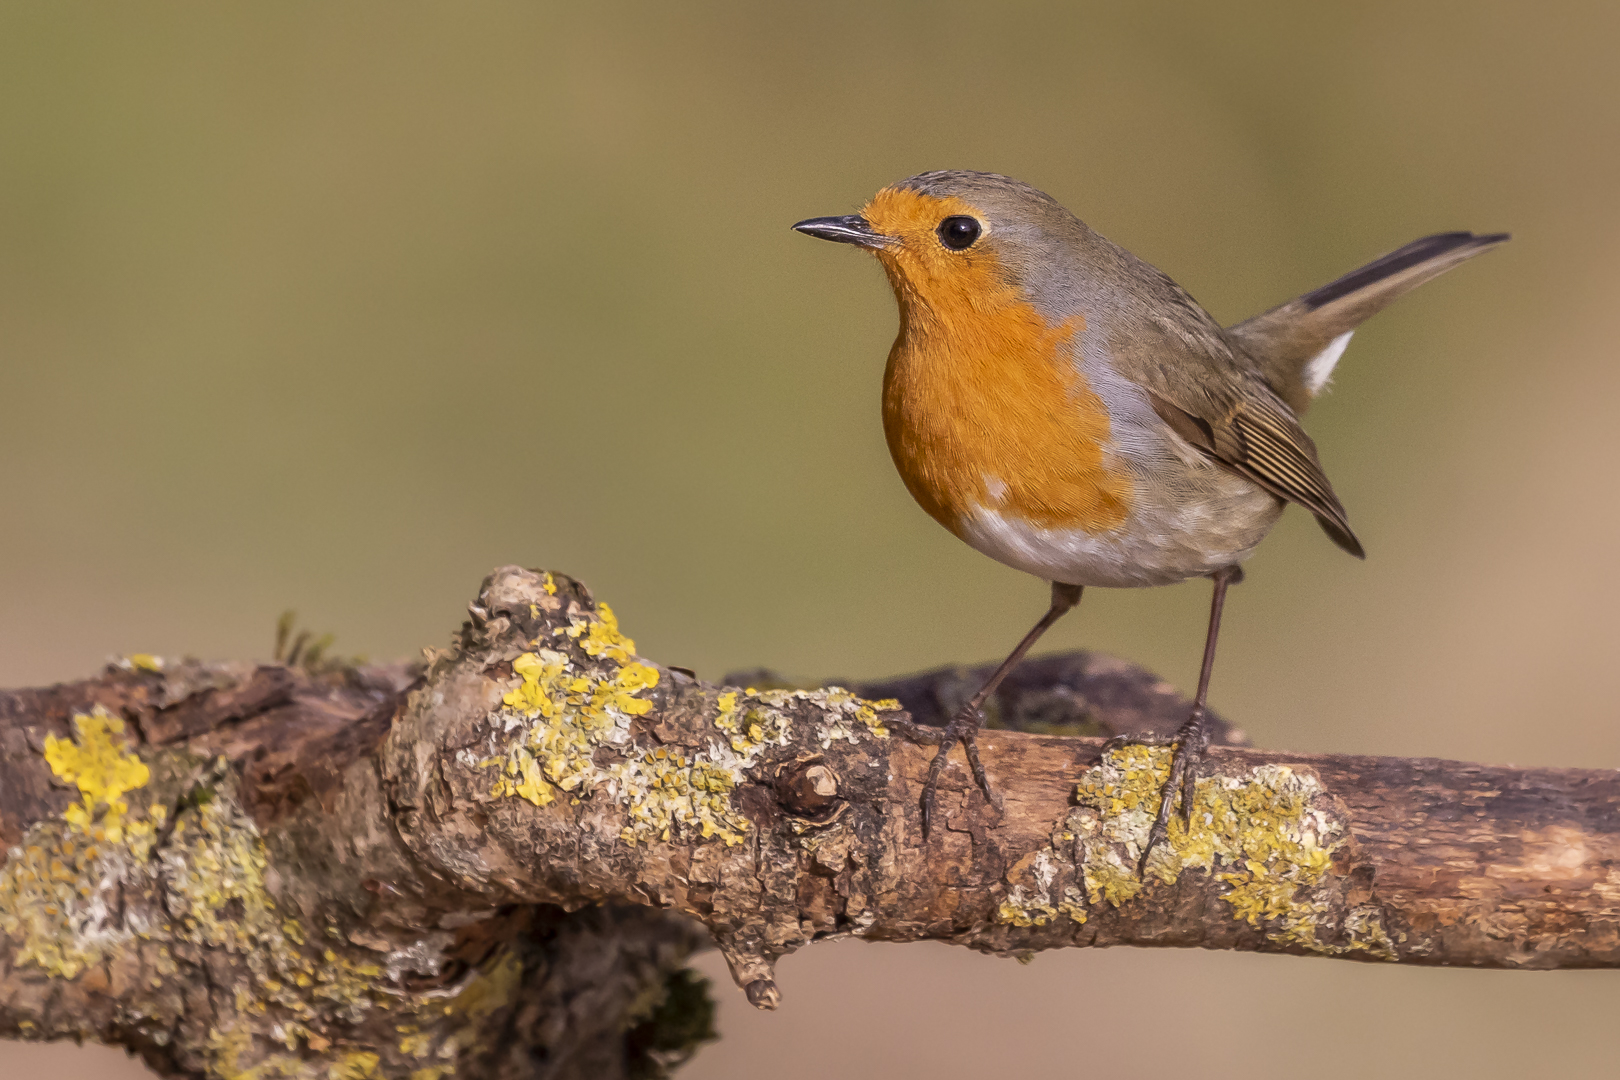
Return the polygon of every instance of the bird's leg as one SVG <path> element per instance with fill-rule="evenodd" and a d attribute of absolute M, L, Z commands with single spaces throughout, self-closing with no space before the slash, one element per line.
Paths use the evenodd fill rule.
<path fill-rule="evenodd" d="M 922 825 L 925 839 L 933 822 L 938 782 L 951 748 L 959 741 L 963 744 L 974 779 L 988 802 L 999 807 L 1000 801 L 991 788 L 978 752 L 976 736 L 983 721 L 981 707 L 1007 675 L 1051 625 L 1080 602 L 1082 586 L 1053 582 L 1049 609 L 966 704 L 938 734 L 939 748 L 930 764 L 922 796 Z M 931 733 L 920 740 L 930 743 L 935 741 Z"/>
<path fill-rule="evenodd" d="M 1190 828 L 1196 782 L 1201 762 L 1209 743 L 1206 719 L 1207 700 L 1226 592 L 1229 586 L 1241 582 L 1244 573 L 1237 565 L 1216 570 L 1211 576 L 1214 583 L 1210 617 L 1197 692 L 1191 715 L 1171 740 L 1155 737 L 1123 736 L 1111 739 L 1104 745 L 1104 752 L 1120 745 L 1175 745 L 1169 776 L 1160 788 L 1160 804 L 1139 862 L 1138 873 L 1144 873 L 1154 847 L 1167 839 L 1169 818 L 1179 788 L 1184 823 Z"/>

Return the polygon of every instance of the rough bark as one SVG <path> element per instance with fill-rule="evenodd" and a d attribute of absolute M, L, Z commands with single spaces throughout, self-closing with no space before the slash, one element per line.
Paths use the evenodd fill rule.
<path fill-rule="evenodd" d="M 1620 774 L 1608 770 L 1512 769 L 1441 761 L 1270 754 L 1227 744 L 1213 749 L 1190 814 L 1140 876 L 1135 868 L 1169 752 L 1132 745 L 1105 751 L 1100 735 L 1175 729 L 1187 706 L 1171 689 L 1129 665 L 1085 654 L 1031 662 L 1000 693 L 981 752 L 1006 805 L 988 807 L 959 763 L 946 771 L 945 828 L 922 840 L 917 795 L 931 750 L 903 737 L 910 724 L 945 717 L 977 678 L 956 668 L 852 690 L 787 688 L 765 672 L 724 688 L 638 658 L 607 609 L 561 575 L 504 568 L 488 578 L 452 646 L 413 666 L 169 664 L 138 656 L 82 683 L 0 696 L 0 1036 L 92 1039 L 129 1046 L 165 1075 L 465 1078 L 658 1076 L 708 1036 L 712 1006 L 683 964 L 711 935 L 752 1002 L 775 1007 L 774 959 L 819 938 L 939 939 L 999 953 L 1106 944 L 1205 946 L 1411 963 L 1543 968 L 1620 965 Z"/>

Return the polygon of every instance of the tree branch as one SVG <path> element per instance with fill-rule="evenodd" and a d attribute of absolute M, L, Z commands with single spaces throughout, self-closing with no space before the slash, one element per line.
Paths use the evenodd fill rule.
<path fill-rule="evenodd" d="M 505 567 L 487 579 L 454 645 L 413 668 L 164 664 L 138 656 L 87 682 L 0 696 L 0 1036 L 93 1038 L 130 1047 L 166 1075 L 492 1077 L 658 1075 L 708 1035 L 708 1003 L 681 968 L 708 930 L 752 1002 L 775 1007 L 774 959 L 816 939 L 943 940 L 1000 953 L 1111 944 L 1203 946 L 1409 963 L 1542 968 L 1620 965 L 1620 774 L 1608 770 L 1512 769 L 1430 760 L 1292 755 L 1217 745 L 1199 782 L 1189 830 L 1178 823 L 1141 878 L 1135 870 L 1169 752 L 1133 746 L 1102 753 L 1101 736 L 1132 730 L 1174 731 L 1187 706 L 1170 688 L 1127 664 L 1081 653 L 1027 664 L 999 696 L 981 753 L 1006 807 L 988 808 L 958 762 L 946 771 L 944 829 L 922 842 L 917 797 L 931 751 L 899 736 L 912 724 L 948 715 L 976 676 L 951 669 L 859 690 L 785 688 L 764 672 L 728 689 L 637 658 L 609 611 L 569 578 Z M 1242 742 L 1222 724 L 1216 741 Z"/>

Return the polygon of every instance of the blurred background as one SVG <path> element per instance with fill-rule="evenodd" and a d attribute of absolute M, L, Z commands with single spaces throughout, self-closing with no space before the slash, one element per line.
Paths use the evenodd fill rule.
<path fill-rule="evenodd" d="M 877 401 L 895 306 L 872 259 L 789 232 L 800 217 L 853 212 L 881 184 L 930 168 L 1006 171 L 1044 188 L 1106 235 L 1171 273 L 1225 323 L 1250 315 L 1429 231 L 1511 229 L 1513 243 L 1415 293 L 1359 331 L 1309 426 L 1371 557 L 1347 559 L 1296 509 L 1287 514 L 1230 603 L 1212 702 L 1266 747 L 1594 767 L 1620 767 L 1614 672 L 1620 652 L 1616 290 L 1620 288 L 1620 6 L 1603 2 L 692 5 L 5 4 L 0 28 L 0 686 L 88 676 L 115 652 L 266 657 L 280 610 L 376 659 L 444 643 L 488 569 L 509 562 L 566 570 L 611 603 L 645 654 L 710 676 L 763 663 L 799 676 L 869 677 L 1001 656 L 1045 606 L 1045 587 L 962 547 L 912 504 L 886 459 Z M 750 1010 L 709 953 L 724 1040 L 700 1053 L 684 1077 L 982 1076 L 1015 1062 L 1029 1075 L 1361 1076 L 1612 1075 L 1620 980 L 1613 972 L 1515 973 L 1399 969 L 1289 958 L 1127 950 L 1042 954 L 1029 967 L 941 946 L 832 944 L 783 961 L 781 1012 Z M 1142 592 L 1093 591 L 1043 646 L 1109 649 L 1190 685 L 1203 636 L 1207 583 Z M 0 1074 L 137 1077 L 120 1051 L 0 1044 Z"/>

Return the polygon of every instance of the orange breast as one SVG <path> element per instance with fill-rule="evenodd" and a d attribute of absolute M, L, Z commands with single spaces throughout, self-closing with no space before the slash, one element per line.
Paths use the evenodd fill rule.
<path fill-rule="evenodd" d="M 1103 450 L 1111 430 L 1104 404 L 1075 368 L 1070 349 L 1086 324 L 1081 316 L 1052 327 L 1003 280 L 989 253 L 955 265 L 949 273 L 924 277 L 880 252 L 899 301 L 902 328 L 889 357 L 884 384 L 884 425 L 890 451 L 909 492 L 930 515 L 955 533 L 963 517 L 981 506 L 1041 527 L 1103 532 L 1120 527 L 1129 514 L 1130 478 L 1107 466 Z"/>

